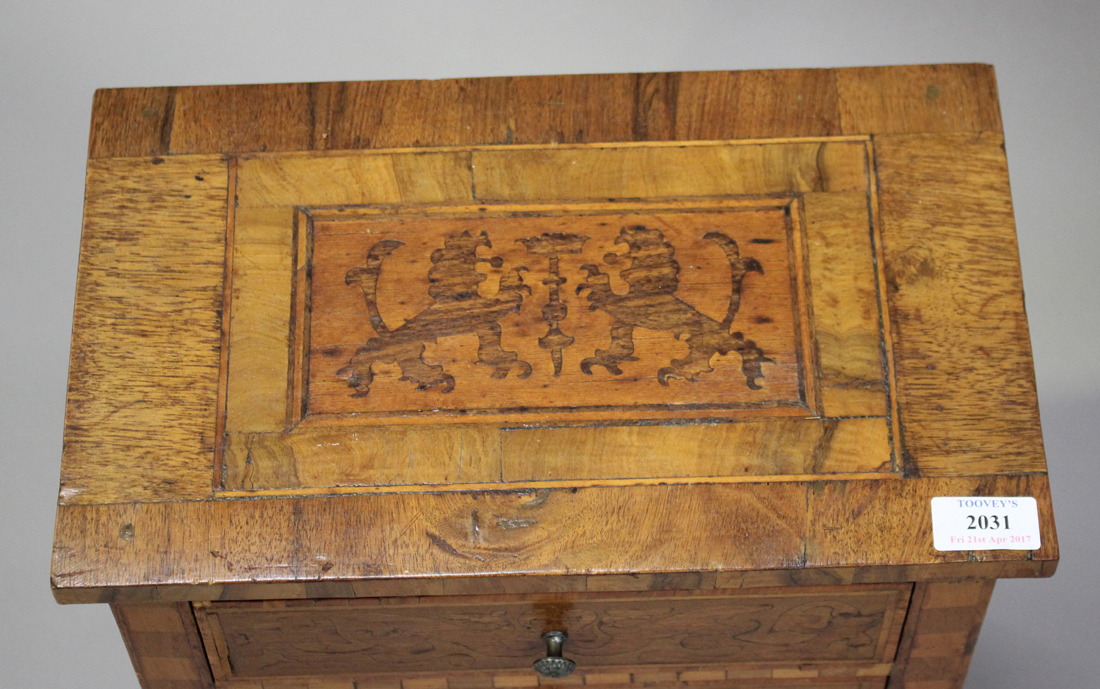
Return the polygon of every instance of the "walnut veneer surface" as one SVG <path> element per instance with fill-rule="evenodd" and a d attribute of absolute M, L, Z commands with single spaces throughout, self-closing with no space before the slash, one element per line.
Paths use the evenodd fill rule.
<path fill-rule="evenodd" d="M 995 80 L 988 65 L 935 66 L 100 90 L 94 102 L 52 581 L 59 602 L 111 602 L 144 686 L 382 686 L 407 689 L 537 686 L 538 635 L 555 625 L 570 627 L 581 670 L 558 683 L 620 685 L 959 687 L 995 578 L 1052 575 L 1059 559 L 1039 422 Z M 932 542 L 930 499 L 949 495 L 1032 496 L 1038 500 L 1042 546 L 1035 551 L 936 551 Z"/>

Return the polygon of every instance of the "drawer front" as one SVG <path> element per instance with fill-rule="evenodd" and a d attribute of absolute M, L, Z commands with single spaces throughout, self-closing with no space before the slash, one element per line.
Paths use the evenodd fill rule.
<path fill-rule="evenodd" d="M 583 672 L 611 668 L 680 667 L 819 663 L 880 665 L 892 661 L 909 597 L 908 584 L 768 589 L 730 592 L 646 592 L 626 594 L 579 594 L 542 596 L 375 599 L 215 603 L 195 607 L 216 677 L 227 679 L 290 677 L 351 677 L 384 674 L 526 671 L 546 651 L 540 635 L 547 630 L 563 630 L 569 635 L 563 651 Z"/>
<path fill-rule="evenodd" d="M 218 683 L 228 689 L 303 689 L 317 687 L 325 689 L 534 689 L 539 686 L 578 685 L 579 681 L 552 682 L 539 684 L 537 680 L 525 684 L 517 678 L 510 677 L 494 683 L 492 678 L 485 678 L 484 682 L 467 678 L 452 683 L 434 678 L 424 678 L 401 681 L 371 680 L 326 681 L 321 684 L 310 683 L 305 684 L 299 680 L 266 680 L 260 681 L 246 680 L 238 682 Z M 643 679 L 632 683 L 595 684 L 601 689 L 692 689 L 696 686 L 700 689 L 885 689 L 886 677 L 869 678 L 817 679 L 807 681 L 801 680 L 756 681 L 749 683 L 740 680 L 728 681 L 690 681 L 650 682 Z"/>

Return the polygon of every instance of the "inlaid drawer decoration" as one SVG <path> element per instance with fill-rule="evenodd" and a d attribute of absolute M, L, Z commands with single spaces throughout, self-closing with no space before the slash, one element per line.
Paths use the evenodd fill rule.
<path fill-rule="evenodd" d="M 674 672 L 679 668 L 702 666 L 788 666 L 801 663 L 827 669 L 834 665 L 854 677 L 861 670 L 874 674 L 893 661 L 911 585 L 867 585 L 836 588 L 767 589 L 719 594 L 699 592 L 653 592 L 609 595 L 395 599 L 339 599 L 322 601 L 210 603 L 195 606 L 214 673 L 221 679 L 261 679 L 267 677 L 345 677 L 431 673 L 438 678 L 449 673 L 523 671 L 537 677 L 530 665 L 546 651 L 540 637 L 548 629 L 567 631 L 564 654 L 576 662 L 579 674 L 618 668 Z"/>

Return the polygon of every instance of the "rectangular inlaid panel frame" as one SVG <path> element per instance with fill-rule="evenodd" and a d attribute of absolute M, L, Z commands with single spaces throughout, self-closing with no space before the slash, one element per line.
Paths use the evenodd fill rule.
<path fill-rule="evenodd" d="M 299 278 L 294 295 L 287 427 L 384 425 L 418 423 L 499 423 L 502 428 L 584 426 L 620 422 L 822 415 L 807 308 L 807 276 L 798 198 L 761 198 L 466 206 L 438 207 L 298 209 L 295 261 Z M 676 278 L 676 294 L 660 294 L 671 313 L 642 313 L 657 291 L 644 291 L 633 303 L 612 304 L 629 286 L 621 271 L 604 274 L 594 261 L 626 262 L 612 247 L 631 241 L 638 251 L 662 251 L 669 254 L 660 268 Z M 745 345 L 749 364 L 760 368 L 750 376 L 741 372 L 738 351 L 721 351 L 712 333 L 692 332 L 693 323 L 678 323 L 677 317 L 706 318 L 709 326 L 730 298 L 707 279 L 729 259 L 740 273 L 747 264 L 755 275 L 736 276 L 732 291 L 738 318 L 725 326 L 747 329 L 744 337 L 727 336 L 726 345 Z M 494 295 L 455 299 L 409 294 L 408 284 L 439 271 L 429 290 L 444 291 L 443 279 L 479 280 L 500 284 Z M 582 342 L 612 337 L 612 310 L 626 322 L 636 318 L 629 355 L 584 356 Z M 473 346 L 484 309 L 515 310 L 493 321 L 502 330 L 499 345 L 523 349 L 519 352 L 496 352 L 479 360 Z M 367 246 L 407 254 L 420 235 L 429 235 L 444 249 L 426 239 L 416 258 L 371 270 L 369 286 L 361 262 Z M 697 347 L 709 359 L 655 370 L 677 327 L 685 327 L 690 359 Z M 740 248 L 728 235 L 714 231 L 709 245 L 683 247 L 683 224 L 700 232 L 717 227 L 754 236 Z M 429 348 L 386 375 L 368 373 L 408 345 Z M 402 339 L 405 323 L 437 313 L 439 325 L 415 339 Z M 392 316 L 396 303 L 405 316 L 390 330 L 375 313 L 382 336 L 368 324 L 367 313 L 386 306 Z M 561 229 L 609 227 L 614 245 Z M 352 345 L 317 327 L 339 319 L 343 330 L 357 331 Z M 757 303 L 778 307 L 780 318 L 768 317 L 740 285 L 751 278 Z M 466 335 L 472 346 L 446 348 L 436 339 Z M 484 246 L 503 266 L 494 268 L 468 245 Z M 351 266 L 347 273 L 328 267 L 333 255 Z M 424 362 L 445 360 L 452 358 L 437 374 Z M 364 310 L 361 288 L 368 288 L 373 302 Z M 591 326 L 584 321 L 605 312 L 609 314 Z M 371 376 L 356 387 L 345 379 Z M 345 364 L 350 371 L 342 376 L 333 371 Z M 598 390 L 607 383 L 617 384 L 611 392 Z M 576 277 L 586 266 L 593 277 Z M 763 362 L 752 362 L 755 345 Z M 477 377 L 484 379 L 483 388 L 471 385 Z M 736 253 L 727 259 L 722 245 Z M 472 269 L 474 261 L 490 275 Z M 621 368 L 617 374 L 596 367 Z M 356 354 L 376 344 L 376 351 Z M 412 378 L 427 373 L 438 378 Z"/>
<path fill-rule="evenodd" d="M 256 155 L 234 161 L 235 205 L 226 262 L 229 317 L 214 487 L 220 497 L 433 489 L 536 488 L 547 485 L 862 478 L 897 472 L 889 333 L 882 296 L 871 144 L 866 137 L 601 146 L 504 146 L 365 153 Z M 618 388 L 591 394 L 600 376 L 580 376 L 568 351 L 562 373 L 560 340 L 553 378 L 545 340 L 563 325 L 534 308 L 547 300 L 545 277 L 508 277 L 522 261 L 545 273 L 548 238 L 567 241 L 581 235 L 562 230 L 608 226 L 602 239 L 554 251 L 553 275 L 569 285 L 559 292 L 568 313 L 605 316 L 595 329 L 612 330 L 624 317 L 600 300 L 588 279 L 587 301 L 575 289 L 578 266 L 611 283 L 610 299 L 635 289 L 608 265 L 640 249 L 636 229 L 648 223 L 665 229 L 652 233 L 675 258 L 669 303 L 698 315 L 707 291 L 690 281 L 693 274 L 716 274 L 714 255 L 734 279 L 731 311 L 724 326 L 749 351 L 758 339 L 763 361 L 754 376 L 744 350 L 691 367 L 698 334 L 678 334 L 689 356 L 659 370 L 641 329 L 637 357 L 583 361 L 635 367 L 633 375 L 602 378 Z M 483 309 L 500 302 L 509 278 L 541 291 L 515 300 L 535 306 L 522 309 L 529 345 L 520 361 L 533 360 L 541 385 L 524 387 L 531 368 L 516 375 L 518 340 L 499 316 L 496 356 L 512 356 L 491 378 L 470 326 L 463 333 L 466 347 L 438 348 L 450 368 L 464 372 L 423 379 L 435 336 L 408 343 L 376 337 L 379 311 L 415 300 L 400 290 L 412 285 L 424 294 L 417 319 L 443 304 L 436 267 L 454 266 L 457 248 L 446 255 L 451 263 L 435 264 L 445 248 L 459 245 L 463 226 L 491 226 L 479 246 L 468 248 L 469 273 L 491 287 L 473 295 Z M 766 254 L 775 239 L 760 239 L 737 224 L 782 213 L 790 291 Z M 525 392 L 572 379 L 575 401 L 544 408 L 524 403 Z M 577 406 L 577 399 L 640 399 L 622 385 L 640 387 L 660 373 L 657 404 Z M 761 382 L 766 396 L 776 371 L 789 370 L 787 398 L 750 397 Z M 733 226 L 687 244 L 677 225 Z M 792 319 L 752 314 L 756 299 L 777 299 Z M 388 368 L 378 358 L 356 367 L 365 341 L 391 350 Z M 478 397 L 517 400 L 510 408 L 476 415 Z M 420 348 L 419 373 L 399 368 L 401 348 Z M 379 400 L 380 413 L 354 411 L 349 396 Z M 421 399 L 454 400 L 447 409 L 415 411 Z M 711 296 L 703 317 L 717 326 L 723 306 Z M 626 243 L 628 250 L 597 265 L 600 251 Z M 746 442 L 762 448 L 750 458 L 728 451 Z M 446 397 L 434 389 L 446 378 L 463 392 Z M 767 330 L 787 329 L 787 345 L 776 347 Z M 328 269 L 329 256 L 360 262 Z M 405 242 L 421 242 L 419 266 Z M 347 333 L 342 339 L 330 333 L 339 320 Z M 706 402 L 725 393 L 732 403 Z"/>

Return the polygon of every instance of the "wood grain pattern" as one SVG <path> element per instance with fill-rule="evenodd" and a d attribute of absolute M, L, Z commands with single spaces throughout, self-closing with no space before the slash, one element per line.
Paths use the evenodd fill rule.
<path fill-rule="evenodd" d="M 580 76 L 557 77 L 553 76 L 538 76 L 527 79 L 512 79 L 508 85 L 511 93 L 502 100 L 506 103 L 510 100 L 515 104 L 508 120 L 513 132 L 512 137 L 513 143 L 578 143 L 631 140 L 637 127 L 636 77 L 626 74 L 611 74 L 591 78 Z"/>
<path fill-rule="evenodd" d="M 889 437 L 885 418 L 828 420 L 760 419 L 750 423 L 557 429 L 504 429 L 490 425 L 366 427 L 350 432 L 337 428 L 316 428 L 290 433 L 230 433 L 224 447 L 226 491 L 242 491 L 363 486 L 402 486 L 413 492 L 417 486 L 454 484 L 451 489 L 489 488 L 495 482 L 502 488 L 524 488 L 528 482 L 583 482 L 604 479 L 662 478 L 679 482 L 698 478 L 751 480 L 782 475 L 864 474 L 891 470 Z"/>
<path fill-rule="evenodd" d="M 592 429 L 547 429 L 515 430 L 502 435 L 502 477 L 508 481 L 524 481 L 615 478 L 634 476 L 668 477 L 769 476 L 788 474 L 819 474 L 873 472 L 890 469 L 890 450 L 885 418 L 862 419 L 822 420 L 769 419 L 743 423 L 670 427 L 633 426 Z"/>
<path fill-rule="evenodd" d="M 210 587 L 236 585 L 235 594 L 282 598 L 304 596 L 312 583 L 364 581 L 364 596 L 375 579 L 489 575 L 642 574 L 682 571 L 737 573 L 767 569 L 861 568 L 861 577 L 888 576 L 892 571 L 912 580 L 944 576 L 1049 576 L 1059 554 L 1049 508 L 1039 514 L 1044 543 L 1039 551 L 937 552 L 932 545 L 928 500 L 935 495 L 1031 495 L 1049 506 L 1049 487 L 1044 476 L 1012 477 L 695 485 L 656 485 L 550 489 L 545 491 L 396 494 L 312 498 L 61 507 L 58 516 L 58 531 L 67 534 L 66 545 L 54 550 L 53 585 L 58 599 L 69 602 L 149 595 L 143 588 L 187 586 L 186 594 L 205 601 L 222 595 Z M 797 576 L 782 575 L 776 580 L 797 583 Z"/>
<path fill-rule="evenodd" d="M 544 595 L 537 597 L 423 599 L 411 602 L 383 600 L 333 600 L 316 603 L 213 603 L 197 608 L 198 621 L 212 653 L 211 666 L 228 670 L 230 679 L 295 676 L 343 677 L 364 674 L 525 669 L 546 650 L 539 636 L 548 629 L 565 630 L 569 636 L 565 651 L 583 668 L 716 664 L 842 661 L 889 662 L 893 657 L 908 601 L 909 584 L 737 592 L 723 596 L 686 592 Z"/>
<path fill-rule="evenodd" d="M 966 475 L 1044 471 L 1045 467 L 1031 354 L 1003 143 L 999 134 L 877 137 L 875 151 L 880 187 L 887 285 L 905 450 L 902 461 L 907 472 L 923 475 Z"/>
<path fill-rule="evenodd" d="M 867 133 L 884 134 L 966 132 L 1000 132 L 1002 128 L 994 71 L 990 65 L 921 65 L 897 67 L 871 67 L 836 70 L 841 129 L 847 134 Z"/>
<path fill-rule="evenodd" d="M 240 152 L 290 150 L 325 150 L 477 144 L 578 143 L 615 141 L 823 135 L 839 134 L 836 86 L 831 70 L 793 70 L 785 71 L 554 76 L 237 87 L 192 87 L 182 91 L 174 152 Z M 805 92 L 801 98 L 784 98 L 793 88 Z M 256 102 L 269 104 L 267 112 L 257 107 Z M 307 118 L 314 124 L 307 132 Z"/>
<path fill-rule="evenodd" d="M 658 142 L 650 145 L 534 148 L 521 146 L 476 147 L 471 150 L 431 150 L 319 155 L 255 156 L 241 158 L 237 200 L 241 207 L 305 205 L 309 206 L 371 204 L 434 204 L 478 201 L 518 203 L 535 201 L 696 196 L 789 194 L 818 191 L 868 191 L 868 175 L 865 138 L 855 137 L 821 140 L 755 142 L 751 144 L 701 142 L 681 147 Z"/>
<path fill-rule="evenodd" d="M 289 206 L 322 206 L 366 204 L 435 204 L 471 202 L 472 174 L 468 152 L 456 151 L 419 153 L 369 154 L 314 157 L 290 156 L 264 156 L 241 159 L 237 199 L 240 207 Z"/>
<path fill-rule="evenodd" d="M 908 619 L 895 664 L 890 674 L 889 686 L 904 689 L 962 689 L 970 661 L 994 586 L 995 581 L 976 581 L 972 582 L 940 582 L 915 585 Z"/>
<path fill-rule="evenodd" d="M 503 576 L 459 575 L 377 579 L 337 580 L 315 579 L 294 583 L 166 584 L 151 586 L 88 590 L 55 588 L 54 597 L 60 603 L 111 603 L 143 605 L 195 601 L 285 600 L 321 600 L 333 598 L 416 597 L 424 595 L 489 595 L 554 592 L 741 589 L 750 588 L 942 581 L 974 581 L 1004 578 L 1050 577 L 1056 570 L 1058 561 L 986 560 L 978 562 L 936 562 L 917 565 L 885 565 L 873 567 L 820 567 L 801 569 L 580 575 L 562 574 Z"/>
<path fill-rule="evenodd" d="M 351 680 L 332 680 L 317 678 L 246 680 L 229 680 L 218 685 L 236 689 L 516 689 L 563 686 L 597 686 L 603 689 L 671 689 L 675 687 L 718 689 L 731 686 L 731 680 L 738 689 L 884 689 L 886 678 L 873 675 L 831 674 L 832 670 L 864 671 L 875 666 L 859 667 L 816 666 L 811 664 L 781 668 L 760 666 L 755 668 L 715 669 L 675 668 L 658 671 L 641 669 L 633 672 L 628 670 L 579 672 L 565 679 L 549 680 L 529 673 L 519 674 L 513 671 L 498 673 L 464 673 L 441 677 L 437 676 L 384 677 L 369 675 Z"/>
<path fill-rule="evenodd" d="M 225 489 L 250 490 L 357 485 L 402 485 L 483 484 L 499 481 L 501 469 L 501 431 L 499 427 L 478 425 L 448 425 L 444 426 L 368 427 L 349 432 L 342 429 L 316 428 L 294 433 L 234 433 L 227 436 L 224 451 Z"/>
<path fill-rule="evenodd" d="M 312 88 L 305 84 L 270 84 L 196 87 L 182 87 L 177 89 L 170 148 L 172 154 L 282 150 L 301 150 L 310 147 L 313 134 L 313 119 L 309 100 Z"/>
<path fill-rule="evenodd" d="M 62 511 L 60 525 L 79 546 L 57 550 L 54 571 L 56 588 L 86 588 L 105 577 L 114 585 L 207 584 L 319 581 L 450 573 L 577 573 L 652 571 L 675 552 L 690 553 L 691 569 L 750 568 L 755 561 L 767 561 L 777 568 L 797 565 L 801 558 L 805 492 L 799 484 L 774 484 L 739 487 L 717 486 L 621 487 L 609 491 L 563 489 L 540 496 L 535 492 L 493 492 L 409 494 L 99 506 L 86 512 Z M 706 529 L 697 528 L 690 514 L 709 514 Z M 641 524 L 631 516 L 639 506 L 650 514 Z M 96 541 L 120 545 L 108 553 Z M 627 525 L 635 537 L 626 542 L 622 536 Z M 649 503 L 650 494 L 665 494 L 661 501 Z M 623 567 L 622 562 L 642 563 L 640 567 Z"/>
<path fill-rule="evenodd" d="M 220 353 L 220 315 L 225 252 L 227 167 L 217 156 L 180 159 L 133 159 L 89 162 L 85 212 L 74 320 L 60 498 L 62 504 L 139 500 L 194 499 L 209 495 Z"/>
<path fill-rule="evenodd" d="M 840 134 L 839 103 L 835 75 L 839 70 L 763 70 L 739 72 L 694 72 L 681 74 L 676 80 L 676 97 L 675 124 L 672 135 L 665 138 L 680 140 L 827 136 Z"/>
<path fill-rule="evenodd" d="M 93 115 L 89 140 L 88 160 L 104 158 L 125 157 L 163 156 L 168 154 L 175 109 L 175 88 L 149 88 L 145 89 L 97 89 L 93 102 Z"/>
<path fill-rule="evenodd" d="M 752 138 L 962 131 L 1001 131 L 993 69 L 986 65 L 936 65 L 911 67 L 515 77 L 481 79 L 187 87 L 176 90 L 178 99 L 153 126 L 137 120 L 121 101 L 141 101 L 155 94 L 155 89 L 118 89 L 104 94 L 95 111 L 105 135 L 93 139 L 92 158 L 148 155 L 150 142 L 157 142 L 158 154 L 171 153 L 237 153 L 493 144 L 540 144 Z"/>
<path fill-rule="evenodd" d="M 428 81 L 400 81 L 319 85 L 318 100 L 319 139 L 329 149 L 384 148 L 394 146 L 431 146 L 479 143 L 574 143 L 628 140 L 634 128 L 635 76 L 621 75 L 553 76 L 483 79 L 455 79 Z"/>
<path fill-rule="evenodd" d="M 236 202 L 228 203 L 226 226 L 226 243 L 221 321 L 221 335 L 219 380 L 215 426 L 216 440 L 215 445 L 214 470 L 211 484 L 213 489 L 219 488 L 223 482 L 223 462 L 221 458 L 226 430 L 227 384 L 229 359 L 230 329 L 232 317 L 234 260 L 233 256 Z M 228 161 L 228 170 L 227 199 L 236 199 L 237 159 L 231 157 Z"/>
<path fill-rule="evenodd" d="M 235 213 L 233 256 L 231 324 L 229 334 L 229 355 L 226 386 L 226 416 L 225 427 L 228 432 L 243 430 L 254 432 L 282 431 L 287 423 L 287 392 L 292 289 L 294 285 L 293 244 L 295 232 L 295 212 L 287 208 L 238 208 Z"/>
<path fill-rule="evenodd" d="M 748 144 L 681 146 L 648 146 L 528 149 L 477 149 L 471 154 L 478 200 L 516 202 L 573 199 L 657 198 L 661 197 L 782 194 L 828 191 L 867 191 L 867 171 L 864 141 L 854 140 L 808 142 L 775 142 L 768 145 Z"/>
<path fill-rule="evenodd" d="M 874 249 L 867 214 L 867 193 L 808 194 L 803 198 L 814 317 L 814 335 L 821 380 L 822 409 L 824 416 L 884 416 L 888 413 L 887 384 L 881 331 L 883 327 L 878 299 Z M 866 232 L 857 231 L 863 225 Z"/>
<path fill-rule="evenodd" d="M 113 612 L 140 683 L 143 689 L 213 689 L 214 682 L 191 607 L 185 603 L 156 605 L 111 605 Z"/>
<path fill-rule="evenodd" d="M 475 142 L 508 142 L 510 118 L 502 107 L 508 79 L 470 79 L 466 80 L 359 82 L 316 84 L 316 124 L 315 145 L 317 149 L 344 150 L 447 144 L 457 145 Z"/>

